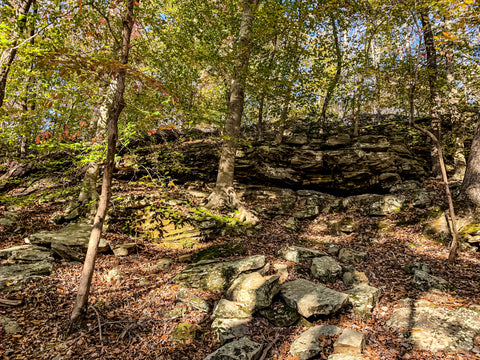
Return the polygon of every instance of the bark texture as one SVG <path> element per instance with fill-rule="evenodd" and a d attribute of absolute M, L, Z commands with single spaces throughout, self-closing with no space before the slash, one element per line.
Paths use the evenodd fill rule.
<path fill-rule="evenodd" d="M 251 32 L 256 8 L 258 4 L 258 0 L 242 0 L 242 15 L 238 41 L 237 56 L 234 66 L 234 73 L 231 81 L 229 103 L 229 112 L 226 119 L 224 133 L 225 139 L 222 146 L 215 189 L 208 199 L 207 207 L 212 207 L 220 205 L 227 204 L 240 210 L 241 217 L 250 220 L 255 221 L 255 219 L 248 219 L 250 215 L 248 213 L 237 198 L 233 187 L 235 158 L 240 132 L 242 113 L 243 115 L 245 92 L 245 84 L 248 71 L 251 43 Z"/>
<path fill-rule="evenodd" d="M 441 143 L 441 115 L 440 110 L 441 106 L 441 102 L 438 85 L 438 77 L 437 56 L 435 46 L 434 36 L 428 14 L 422 12 L 420 15 L 426 52 L 428 77 L 430 94 L 429 101 L 430 105 L 431 123 L 431 132 Z M 432 142 L 431 152 L 432 166 L 432 174 L 436 177 L 441 177 L 442 173 L 440 166 L 438 151 L 436 145 Z"/>
<path fill-rule="evenodd" d="M 467 213 L 473 215 L 478 219 L 480 219 L 480 122 L 479 122 L 476 129 L 471 147 L 465 174 L 460 192 L 459 199 L 461 201 L 463 210 Z"/>
<path fill-rule="evenodd" d="M 333 38 L 335 47 L 336 59 L 337 64 L 336 65 L 336 71 L 334 76 L 331 80 L 327 89 L 327 90 L 322 107 L 320 118 L 323 123 L 326 119 L 326 115 L 328 107 L 341 76 L 343 61 L 343 59 L 338 36 L 338 31 L 336 23 L 334 18 L 332 16 L 331 20 L 333 32 Z"/>
<path fill-rule="evenodd" d="M 126 67 L 121 67 L 118 72 L 117 77 L 117 86 L 115 96 L 108 112 L 108 142 L 107 155 L 102 185 L 102 191 L 96 215 L 95 214 L 94 225 L 90 237 L 77 295 L 71 315 L 68 331 L 70 333 L 79 328 L 87 307 L 88 297 L 92 279 L 98 247 L 104 221 L 108 208 L 111 192 L 111 187 L 116 149 L 116 144 L 118 136 L 118 119 L 125 105 L 124 96 L 126 72 Z M 123 19 L 122 42 L 122 48 L 120 58 L 121 64 L 126 65 L 128 62 L 131 35 L 134 23 L 133 14 L 134 0 L 128 0 L 127 5 L 126 14 Z"/>

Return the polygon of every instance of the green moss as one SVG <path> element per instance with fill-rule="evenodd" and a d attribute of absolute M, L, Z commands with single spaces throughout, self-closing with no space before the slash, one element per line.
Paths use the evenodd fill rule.
<path fill-rule="evenodd" d="M 203 260 L 208 260 L 220 258 L 229 257 L 235 255 L 246 255 L 246 250 L 245 246 L 241 243 L 226 243 L 224 244 L 215 245 L 204 249 L 195 254 L 194 254 L 192 258 L 193 262 L 197 262 Z"/>
<path fill-rule="evenodd" d="M 465 234 L 476 235 L 480 234 L 480 224 L 476 223 L 470 223 L 461 228 L 460 233 L 461 234 Z"/>

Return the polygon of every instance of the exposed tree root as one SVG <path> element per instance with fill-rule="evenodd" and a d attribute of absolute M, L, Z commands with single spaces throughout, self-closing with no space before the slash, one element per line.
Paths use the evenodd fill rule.
<path fill-rule="evenodd" d="M 233 187 L 228 187 L 226 188 L 215 188 L 214 190 L 207 199 L 207 203 L 205 207 L 210 209 L 225 206 L 238 211 L 235 216 L 239 221 L 244 222 L 248 224 L 255 225 L 259 222 L 258 217 L 245 207 L 239 199 Z"/>

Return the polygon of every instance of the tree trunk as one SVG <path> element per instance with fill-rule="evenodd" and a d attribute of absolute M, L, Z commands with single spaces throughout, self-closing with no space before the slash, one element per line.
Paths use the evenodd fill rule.
<path fill-rule="evenodd" d="M 441 144 L 441 115 L 440 111 L 441 103 L 438 86 L 438 76 L 437 59 L 434 38 L 428 14 L 421 12 L 420 16 L 426 52 L 427 62 L 427 68 L 430 93 L 429 104 L 430 102 L 431 128 L 432 132 Z M 433 142 L 431 148 L 432 170 L 433 177 L 442 177 L 442 172 L 440 168 L 439 157 L 437 147 Z"/>
<path fill-rule="evenodd" d="M 460 192 L 459 199 L 462 204 L 463 212 L 469 213 L 477 218 L 480 218 L 480 155 L 480 122 L 479 120 L 473 139 L 467 165 Z"/>
<path fill-rule="evenodd" d="M 263 118 L 264 102 L 265 100 L 265 96 L 266 95 L 262 94 L 259 105 L 258 115 L 257 126 L 257 138 L 258 140 L 262 140 L 263 138 L 264 129 Z"/>
<path fill-rule="evenodd" d="M 2 108 L 5 97 L 5 93 L 8 75 L 12 64 L 15 58 L 17 51 L 17 42 L 16 40 L 12 43 L 12 47 L 5 49 L 0 55 L 0 108 Z M 15 39 L 19 37 L 19 33 L 25 28 L 26 23 L 26 19 L 19 21 L 17 20 L 24 16 L 28 13 L 33 2 L 33 0 L 22 0 L 17 3 L 17 8 L 15 14 L 18 25 L 18 31 L 15 31 L 12 37 Z"/>
<path fill-rule="evenodd" d="M 207 207 L 212 207 L 222 205 L 226 203 L 237 208 L 240 204 L 233 189 L 234 171 L 235 158 L 240 132 L 241 120 L 243 112 L 245 94 L 244 94 L 250 54 L 251 42 L 251 32 L 253 24 L 254 14 L 259 0 L 242 0 L 242 16 L 238 41 L 237 56 L 234 66 L 234 72 L 230 87 L 229 108 L 229 112 L 226 118 L 224 133 L 225 139 L 222 146 L 215 189 L 209 197 Z"/>
<path fill-rule="evenodd" d="M 114 100 L 108 112 L 108 145 L 105 169 L 103 174 L 102 191 L 96 215 L 95 214 L 94 225 L 90 237 L 87 252 L 81 277 L 78 292 L 72 312 L 69 325 L 68 332 L 71 333 L 80 326 L 84 314 L 85 314 L 88 301 L 88 297 L 94 270 L 96 255 L 105 217 L 107 212 L 111 193 L 111 187 L 118 134 L 118 129 L 117 125 L 120 114 L 125 106 L 124 95 L 125 88 L 126 68 L 122 67 L 118 70 L 117 79 L 117 87 Z M 125 19 L 123 17 L 122 46 L 120 60 L 121 64 L 127 64 L 128 60 L 131 36 L 134 23 L 133 12 L 134 4 L 134 0 L 128 0 Z"/>
<path fill-rule="evenodd" d="M 331 19 L 333 31 L 333 35 L 335 47 L 336 58 L 337 62 L 335 76 L 331 80 L 328 87 L 324 100 L 320 117 L 321 121 L 324 122 L 326 121 L 326 114 L 327 110 L 335 89 L 340 79 L 341 74 L 342 70 L 342 62 L 343 64 L 342 54 L 338 37 L 338 32 L 335 20 L 333 17 Z"/>

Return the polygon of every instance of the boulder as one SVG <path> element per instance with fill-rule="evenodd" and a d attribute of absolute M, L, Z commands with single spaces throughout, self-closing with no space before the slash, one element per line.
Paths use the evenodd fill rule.
<path fill-rule="evenodd" d="M 279 251 L 279 255 L 286 260 L 291 261 L 297 263 L 305 263 L 313 258 L 325 256 L 327 255 L 325 252 L 297 246 L 287 246 Z"/>
<path fill-rule="evenodd" d="M 334 344 L 334 352 L 337 353 L 352 355 L 361 355 L 364 349 L 365 345 L 365 336 L 363 333 L 359 332 L 349 329 L 345 329 Z"/>
<path fill-rule="evenodd" d="M 266 318 L 273 326 L 280 327 L 286 327 L 292 325 L 299 320 L 300 316 L 296 310 L 282 303 L 281 303 L 273 308 L 268 308 L 259 310 L 260 315 Z"/>
<path fill-rule="evenodd" d="M 409 299 L 405 299 L 404 301 L 398 302 L 403 306 L 395 310 L 387 322 L 387 326 L 404 329 L 413 329 L 409 334 L 409 339 L 418 348 L 435 352 L 439 351 L 454 352 L 461 350 L 466 351 L 471 351 L 474 345 L 474 340 L 480 331 L 480 314 L 473 310 L 465 308 L 450 308 L 446 305 L 437 304 L 424 300 L 413 301 Z"/>
<path fill-rule="evenodd" d="M 226 299 L 221 299 L 216 306 L 213 312 L 212 316 L 215 320 L 216 318 L 227 319 L 233 319 L 231 318 L 240 319 L 246 319 L 251 318 L 252 313 L 250 309 L 246 307 L 243 303 L 239 302 L 230 301 Z"/>
<path fill-rule="evenodd" d="M 50 275 L 53 270 L 52 264 L 46 261 L 37 262 L 25 264 L 20 264 L 4 266 L 0 267 L 0 288 L 4 287 L 8 283 L 15 283 L 27 279 L 31 277 L 42 276 L 46 276 Z"/>
<path fill-rule="evenodd" d="M 195 295 L 193 292 L 187 289 L 183 288 L 179 289 L 179 290 L 176 295 L 176 299 L 190 307 L 203 312 L 208 312 L 210 309 L 210 307 L 206 301 L 200 297 Z"/>
<path fill-rule="evenodd" d="M 311 273 L 312 277 L 319 280 L 323 282 L 334 282 L 341 273 L 342 272 L 342 268 L 338 262 L 330 256 L 325 256 L 320 258 L 313 258 L 311 268 Z"/>
<path fill-rule="evenodd" d="M 190 265 L 175 276 L 175 282 L 180 285 L 187 287 L 197 288 L 207 290 L 220 290 L 228 288 L 237 277 L 242 273 L 262 268 L 265 264 L 265 256 L 261 255 L 257 255 L 235 261 L 225 262 L 221 262 L 213 260 L 203 261 Z"/>
<path fill-rule="evenodd" d="M 265 277 L 256 272 L 240 275 L 232 284 L 226 293 L 227 299 L 244 303 L 248 309 L 256 310 L 270 306 L 272 302 L 273 297 L 277 295 L 280 289 L 279 280 L 280 276 L 269 276 Z"/>
<path fill-rule="evenodd" d="M 8 248 L 0 250 L 0 258 L 8 259 L 12 260 L 31 261 L 54 260 L 51 251 L 47 248 L 30 244 L 26 245 L 21 245 Z"/>
<path fill-rule="evenodd" d="M 295 217 L 291 217 L 287 219 L 284 226 L 286 230 L 293 232 L 297 232 L 299 229 L 299 227 L 297 219 Z"/>
<path fill-rule="evenodd" d="M 361 262 L 367 257 L 367 253 L 365 252 L 361 252 L 350 249 L 344 248 L 342 248 L 339 252 L 338 256 L 341 262 L 353 264 L 356 264 Z"/>
<path fill-rule="evenodd" d="M 171 267 L 173 262 L 172 261 L 171 259 L 165 258 L 163 259 L 162 259 L 156 263 L 156 268 L 159 270 L 163 270 L 167 269 Z"/>
<path fill-rule="evenodd" d="M 428 291 L 434 289 L 443 292 L 450 290 L 454 287 L 446 280 L 432 275 L 420 270 L 414 270 L 414 276 L 412 280 L 412 285 L 416 288 L 422 291 Z"/>
<path fill-rule="evenodd" d="M 285 283 L 281 286 L 280 293 L 286 304 L 295 309 L 302 315 L 305 317 L 309 317 L 313 315 L 330 315 L 338 311 L 348 304 L 348 296 L 346 295 L 321 285 L 319 285 L 304 279 L 300 279 Z"/>
<path fill-rule="evenodd" d="M 344 292 L 349 296 L 350 301 L 353 306 L 353 310 L 355 314 L 365 320 L 369 318 L 373 309 L 378 301 L 381 295 L 381 291 L 378 289 L 367 284 L 360 284 L 355 286 L 351 289 Z"/>
<path fill-rule="evenodd" d="M 218 341 L 222 344 L 224 344 L 236 338 L 242 337 L 248 334 L 249 329 L 248 325 L 252 318 L 243 318 L 239 319 L 235 318 L 217 318 L 211 323 L 212 331 L 215 335 Z"/>
<path fill-rule="evenodd" d="M 79 223 L 77 224 L 70 224 L 57 231 L 43 231 L 29 235 L 29 240 L 32 244 L 49 247 L 58 255 L 68 260 L 81 261 L 83 262 L 86 252 L 92 227 L 91 225 Z M 104 239 L 100 239 L 99 248 L 98 247 L 99 252 L 104 252 L 109 250 L 109 246 Z"/>
<path fill-rule="evenodd" d="M 292 344 L 290 348 L 290 352 L 293 356 L 297 356 L 301 360 L 307 360 L 312 358 L 319 354 L 322 350 L 321 344 L 317 341 L 320 336 L 324 336 L 328 337 L 340 334 L 342 330 L 338 327 L 333 325 L 322 325 L 320 326 L 316 326 L 309 329 L 302 333 Z"/>
<path fill-rule="evenodd" d="M 252 341 L 245 337 L 240 339 L 232 342 L 223 346 L 213 353 L 207 356 L 204 360 L 258 360 L 261 355 L 262 350 L 263 346 L 262 345 Z"/>

